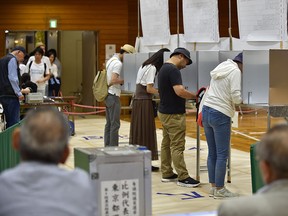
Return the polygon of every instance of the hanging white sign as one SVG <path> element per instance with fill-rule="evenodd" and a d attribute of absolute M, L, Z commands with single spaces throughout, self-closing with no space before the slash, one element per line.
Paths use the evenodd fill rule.
<path fill-rule="evenodd" d="M 161 45 L 168 44 L 170 39 L 169 13 L 168 4 L 168 0 L 140 0 L 141 19 L 143 36 L 143 44 L 146 45 Z"/>
<path fill-rule="evenodd" d="M 218 0 L 183 0 L 183 11 L 184 33 L 184 38 L 185 42 L 219 42 L 218 14 Z"/>
<path fill-rule="evenodd" d="M 240 35 L 240 39 L 246 41 L 287 41 L 287 5 L 286 0 L 237 0 L 238 16 L 239 29 Z"/>

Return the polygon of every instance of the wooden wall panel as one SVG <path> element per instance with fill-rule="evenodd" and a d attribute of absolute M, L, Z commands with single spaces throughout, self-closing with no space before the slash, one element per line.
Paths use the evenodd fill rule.
<path fill-rule="evenodd" d="M 43 2 L 32 0 L 25 0 L 25 2 L 17 0 L 12 0 L 10 1 L 1 2 L 0 13 L 0 44 L 5 44 L 3 32 L 7 29 L 10 30 L 49 30 L 49 19 L 54 18 L 58 20 L 58 30 L 89 30 L 98 31 L 100 40 L 99 43 L 99 61 L 104 63 L 105 57 L 105 43 L 116 44 L 117 52 L 124 43 L 129 43 L 134 44 L 136 35 L 130 37 L 132 38 L 128 42 L 128 1 L 124 0 L 119 3 L 115 4 L 115 0 L 96 1 L 92 0 L 80 0 L 60 1 L 52 0 Z M 0 53 L 3 55 L 5 51 L 4 46 L 0 46 Z"/>
<path fill-rule="evenodd" d="M 24 2 L 19 0 L 1 1 L 0 14 L 0 51 L 1 57 L 5 52 L 5 37 L 4 30 L 49 30 L 49 19 L 54 18 L 58 20 L 58 30 L 91 30 L 99 32 L 99 63 L 104 62 L 105 58 L 105 44 L 116 44 L 117 52 L 124 43 L 129 43 L 133 46 L 138 33 L 138 0 L 123 0 L 119 1 L 113 0 L 73 0 L 67 1 L 51 0 L 47 1 L 25 0 Z M 228 37 L 228 22 L 229 12 L 228 1 L 218 0 L 219 14 L 219 25 L 220 37 Z M 177 34 L 177 0 L 169 0 L 169 8 L 170 26 L 171 34 Z M 232 34 L 235 38 L 239 36 L 238 29 L 236 0 L 231 0 L 232 6 Z M 180 12 L 179 21 L 179 33 L 183 33 L 182 4 L 182 0 L 179 0 L 179 8 Z M 142 33 L 140 29 L 140 37 Z"/>
<path fill-rule="evenodd" d="M 229 27 L 229 6 L 228 1 L 218 0 L 219 20 L 219 29 L 220 37 L 228 37 L 229 35 L 228 29 Z M 231 0 L 231 26 L 232 36 L 239 39 L 238 19 L 237 10 L 237 0 Z"/>

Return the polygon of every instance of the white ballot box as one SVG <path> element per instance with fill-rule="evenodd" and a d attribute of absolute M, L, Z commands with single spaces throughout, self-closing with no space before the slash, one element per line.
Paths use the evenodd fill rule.
<path fill-rule="evenodd" d="M 114 215 L 141 216 L 152 215 L 151 179 L 151 152 L 142 146 L 127 145 L 129 146 L 117 147 L 93 148 L 74 148 L 74 160 L 75 166 L 84 169 L 89 173 L 92 180 L 95 184 L 97 199 L 98 210 L 97 215 L 106 216 Z"/>

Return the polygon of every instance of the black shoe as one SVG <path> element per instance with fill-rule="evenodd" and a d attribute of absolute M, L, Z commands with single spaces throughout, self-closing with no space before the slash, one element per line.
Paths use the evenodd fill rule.
<path fill-rule="evenodd" d="M 152 173 L 153 172 L 158 172 L 159 171 L 159 167 L 151 166 Z"/>
<path fill-rule="evenodd" d="M 161 180 L 163 182 L 174 182 L 178 180 L 178 175 L 174 173 L 172 176 L 164 178 L 163 176 Z"/>
<path fill-rule="evenodd" d="M 200 182 L 190 177 L 187 178 L 183 180 L 178 180 L 177 185 L 185 187 L 197 187 L 200 183 Z"/>

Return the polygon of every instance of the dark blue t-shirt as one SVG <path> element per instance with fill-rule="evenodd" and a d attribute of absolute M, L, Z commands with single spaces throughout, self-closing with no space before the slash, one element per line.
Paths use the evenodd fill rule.
<path fill-rule="evenodd" d="M 167 114 L 181 114 L 185 113 L 185 104 L 186 100 L 176 95 L 175 90 L 174 92 L 173 86 L 178 85 L 182 85 L 182 79 L 180 71 L 174 64 L 168 63 L 164 63 L 160 70 L 158 74 L 158 88 L 160 99 L 160 103 L 158 108 L 160 113 Z"/>

